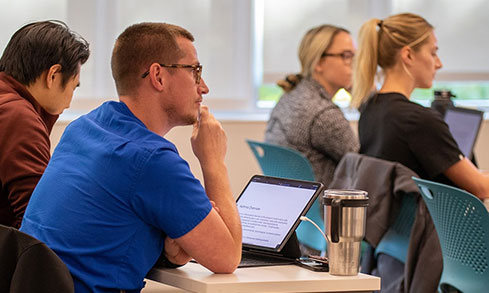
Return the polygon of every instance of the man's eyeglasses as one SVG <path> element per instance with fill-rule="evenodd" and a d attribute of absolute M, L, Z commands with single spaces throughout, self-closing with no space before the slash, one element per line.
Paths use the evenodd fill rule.
<path fill-rule="evenodd" d="M 196 84 L 200 84 L 202 71 L 203 67 L 201 64 L 196 64 L 192 65 L 186 64 L 158 64 L 162 67 L 175 68 L 191 68 L 194 74 L 194 76 Z M 143 73 L 141 77 L 144 78 L 149 75 L 149 70 L 144 73 Z"/>
<path fill-rule="evenodd" d="M 321 56 L 321 58 L 326 57 L 341 57 L 345 65 L 351 65 L 352 61 L 353 58 L 355 54 L 351 51 L 344 51 L 340 53 L 328 53 L 324 52 Z"/>

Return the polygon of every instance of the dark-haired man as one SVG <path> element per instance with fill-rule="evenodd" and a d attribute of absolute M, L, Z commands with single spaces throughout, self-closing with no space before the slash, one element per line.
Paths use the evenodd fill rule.
<path fill-rule="evenodd" d="M 88 44 L 85 40 L 70 30 L 64 23 L 55 21 L 43 21 L 25 25 L 14 34 L 6 47 L 0 60 L 0 220 L 0 224 L 19 228 L 29 199 L 50 158 L 50 147 L 49 134 L 60 113 L 69 106 L 75 89 L 79 84 L 80 66 L 86 62 L 90 54 Z"/>
<path fill-rule="evenodd" d="M 201 76 L 202 70 L 190 32 L 178 26 L 161 23 L 142 23 L 128 27 L 117 39 L 112 56 L 112 72 L 120 100 L 105 103 L 90 113 L 79 118 L 67 127 L 44 174 L 34 192 L 24 217 L 21 230 L 41 240 L 54 250 L 67 265 L 73 276 L 76 292 L 139 292 L 143 285 L 143 278 L 155 263 L 164 248 L 167 260 L 174 264 L 185 264 L 191 257 L 213 272 L 226 273 L 234 271 L 241 258 L 241 225 L 235 202 L 232 196 L 224 159 L 226 151 L 226 136 L 220 124 L 210 113 L 206 106 L 201 106 L 202 96 L 210 91 Z M 187 163 L 179 155 L 175 146 L 163 137 L 174 127 L 192 124 L 194 128 L 191 140 L 193 151 L 201 165 L 205 189 L 191 172 Z"/>

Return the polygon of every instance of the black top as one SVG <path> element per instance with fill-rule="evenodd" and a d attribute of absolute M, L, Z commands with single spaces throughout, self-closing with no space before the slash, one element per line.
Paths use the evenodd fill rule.
<path fill-rule="evenodd" d="M 362 107 L 359 122 L 360 153 L 379 158 L 400 163 L 417 173 L 421 178 L 453 185 L 442 173 L 462 158 L 463 156 L 451 134 L 446 123 L 430 109 L 409 101 L 404 95 L 397 93 L 379 93 L 373 97 Z"/>
<path fill-rule="evenodd" d="M 60 258 L 49 248 L 45 244 L 34 238 L 14 228 L 0 225 L 0 292 L 21 293 L 29 292 L 44 293 L 58 292 L 61 293 L 74 293 L 74 284 L 69 270 Z"/>

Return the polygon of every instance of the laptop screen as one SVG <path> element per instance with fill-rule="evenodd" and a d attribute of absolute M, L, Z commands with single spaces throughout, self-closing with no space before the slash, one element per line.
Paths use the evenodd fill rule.
<path fill-rule="evenodd" d="M 478 110 L 457 107 L 447 108 L 444 118 L 449 127 L 449 129 L 454 138 L 465 157 L 472 159 L 473 150 L 483 117 L 483 112 Z"/>
<path fill-rule="evenodd" d="M 273 177 L 254 175 L 251 179 L 237 200 L 237 206 L 241 218 L 243 247 L 254 248 L 272 251 L 280 252 L 299 224 L 301 215 L 305 215 L 324 187 L 320 182 L 303 181 Z"/>

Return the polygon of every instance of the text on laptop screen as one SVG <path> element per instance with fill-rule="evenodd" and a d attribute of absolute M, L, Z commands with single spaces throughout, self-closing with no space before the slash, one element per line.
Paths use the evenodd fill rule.
<path fill-rule="evenodd" d="M 278 247 L 284 240 L 293 226 L 320 186 L 316 184 L 300 183 L 293 183 L 282 180 L 261 182 L 259 178 L 250 182 L 237 201 L 237 205 L 241 218 L 243 234 L 243 244 L 264 247 L 274 249 Z"/>

